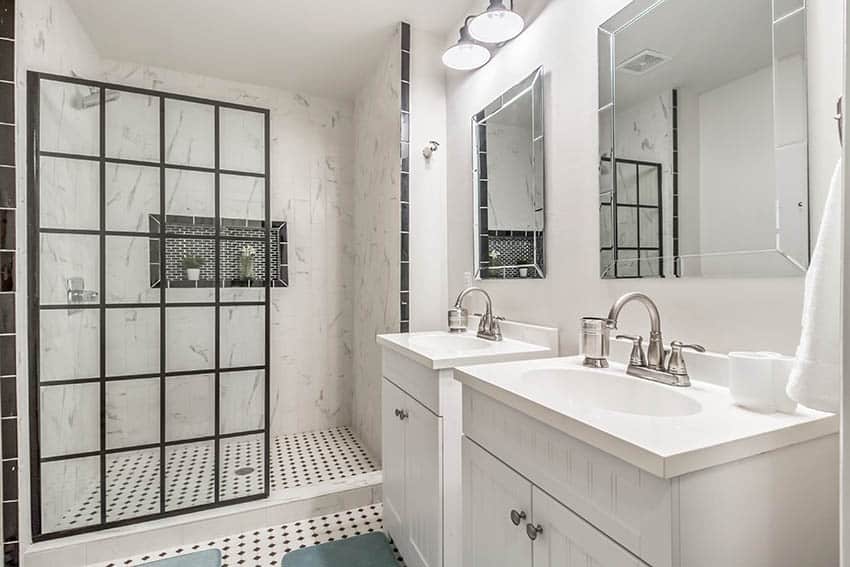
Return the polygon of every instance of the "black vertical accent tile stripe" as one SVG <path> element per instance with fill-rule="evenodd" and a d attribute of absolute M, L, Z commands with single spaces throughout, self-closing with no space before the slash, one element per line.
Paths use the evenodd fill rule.
<path fill-rule="evenodd" d="M 0 43 L 0 81 L 14 82 L 14 41 L 2 40 Z"/>
<path fill-rule="evenodd" d="M 0 207 L 12 208 L 16 206 L 15 199 L 16 191 L 15 187 L 16 179 L 16 170 L 12 167 L 0 167 Z"/>
<path fill-rule="evenodd" d="M 15 35 L 15 28 L 14 24 L 15 20 L 15 4 L 14 0 L 0 0 L 0 38 L 10 39 L 14 39 Z"/>
<path fill-rule="evenodd" d="M 4 124 L 0 124 L 0 165 L 9 166 L 14 165 L 15 153 L 15 142 L 14 137 L 15 133 L 15 129 L 13 125 Z M 9 43 L 6 41 L 0 40 L 0 46 L 4 43 Z"/>
<path fill-rule="evenodd" d="M 11 210 L 0 210 L 0 249 L 7 250 L 15 250 L 15 211 Z"/>
<path fill-rule="evenodd" d="M 400 53 L 401 59 L 400 94 L 400 195 L 400 223 L 401 237 L 399 242 L 400 246 L 400 299 L 399 303 L 400 325 L 400 332 L 409 332 L 410 306 L 409 294 L 410 284 L 409 280 L 410 262 L 410 166 L 411 114 L 410 78 L 411 29 L 409 24 L 401 21 L 401 38 Z"/>
<path fill-rule="evenodd" d="M 17 416 L 17 395 L 16 376 L 5 376 L 0 379 L 0 417 L 7 418 Z"/>
<path fill-rule="evenodd" d="M 2 469 L 2 500 L 7 501 L 18 500 L 18 466 L 16 460 L 11 460 L 9 461 L 4 461 Z"/>
<path fill-rule="evenodd" d="M 15 333 L 15 298 L 14 294 L 0 294 L 0 334 Z"/>
<path fill-rule="evenodd" d="M 10 83 L 0 83 L 0 122 L 7 123 L 14 123 L 14 85 Z"/>
<path fill-rule="evenodd" d="M 3 460 L 12 459 L 18 459 L 17 419 L 3 419 L 0 428 L 0 435 L 2 438 L 2 456 Z"/>
<path fill-rule="evenodd" d="M 4 563 L 5 567 L 18 567 L 19 563 L 19 548 L 18 543 L 11 543 L 3 546 L 4 554 Z"/>
<path fill-rule="evenodd" d="M 15 291 L 15 252 L 0 252 L 0 292 L 10 292 Z"/>

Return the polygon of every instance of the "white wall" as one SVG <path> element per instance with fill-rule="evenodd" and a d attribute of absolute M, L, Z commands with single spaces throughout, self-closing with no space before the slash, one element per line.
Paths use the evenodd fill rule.
<path fill-rule="evenodd" d="M 400 133 L 400 36 L 397 28 L 387 42 L 383 57 L 356 97 L 355 110 L 354 257 L 354 355 L 353 427 L 374 455 L 380 456 L 381 436 L 380 424 L 381 372 L 380 350 L 374 341 L 377 334 L 398 332 L 400 317 L 399 297 L 400 283 L 400 224 L 399 187 L 400 165 L 399 155 Z"/>
<path fill-rule="evenodd" d="M 561 349 L 566 353 L 577 351 L 577 321 L 581 315 L 606 313 L 612 302 L 625 291 L 644 290 L 659 302 L 666 338 L 693 341 L 720 352 L 743 348 L 793 352 L 798 340 L 803 278 L 600 281 L 598 271 L 597 86 L 596 27 L 628 3 L 624 0 L 581 1 L 555 0 L 522 4 L 518 7 L 539 13 L 519 38 L 502 49 L 487 66 L 473 73 L 450 73 L 447 88 L 449 138 L 451 142 L 448 170 L 449 291 L 450 295 L 463 286 L 463 273 L 472 270 L 471 218 L 471 161 L 469 120 L 474 113 L 541 63 L 546 69 L 545 93 L 547 156 L 556 156 L 547 162 L 547 252 L 549 271 L 545 280 L 486 281 L 481 283 L 493 294 L 497 312 L 512 318 L 559 326 L 562 330 Z M 626 330 L 645 333 L 648 322 L 638 308 L 628 308 L 621 326 Z M 834 80 L 838 66 L 810 67 L 810 82 L 815 85 Z"/>

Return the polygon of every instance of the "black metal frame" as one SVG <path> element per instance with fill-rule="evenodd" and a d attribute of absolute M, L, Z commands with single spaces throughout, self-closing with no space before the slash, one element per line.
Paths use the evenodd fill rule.
<path fill-rule="evenodd" d="M 600 215 L 603 214 L 602 209 L 606 207 L 611 208 L 612 230 L 612 239 L 611 246 L 600 246 L 600 251 L 612 251 L 614 268 L 613 277 L 618 279 L 641 278 L 641 251 L 657 251 L 658 273 L 652 277 L 664 277 L 663 248 L 663 177 L 662 164 L 655 162 L 651 162 L 621 158 L 615 158 L 612 171 L 615 189 L 612 194 L 610 203 L 600 203 Z M 620 207 L 627 208 L 633 208 L 637 210 L 636 226 L 636 246 L 632 247 L 618 245 L 619 240 L 618 211 Z M 636 194 L 636 202 L 632 204 L 617 202 L 618 184 L 619 175 L 617 166 L 622 164 L 635 166 Z M 658 246 L 641 246 L 640 233 L 640 212 L 643 209 L 657 210 L 658 217 Z M 640 204 L 640 167 L 653 167 L 656 171 L 658 192 L 656 205 Z M 638 254 L 634 260 L 636 264 L 636 275 L 619 275 L 619 254 L 620 250 L 634 251 Z M 611 163 L 611 157 L 603 157 L 601 161 Z"/>
<path fill-rule="evenodd" d="M 215 175 L 215 235 L 207 238 L 215 242 L 215 277 L 220 280 L 220 240 L 228 238 L 222 236 L 218 221 L 220 217 L 220 176 L 224 174 L 263 177 L 265 181 L 265 238 L 268 246 L 272 232 L 270 209 L 270 113 L 267 109 L 148 89 L 31 71 L 27 73 L 28 155 L 28 227 L 27 231 L 29 303 L 29 379 L 31 502 L 33 541 L 41 541 L 266 498 L 270 491 L 270 277 L 264 280 L 265 297 L 263 301 L 221 302 L 220 282 L 216 286 L 213 302 L 167 303 L 167 284 L 160 287 L 159 302 L 110 304 L 105 301 L 106 280 L 105 249 L 107 236 L 159 238 L 160 257 L 164 258 L 168 232 L 163 225 L 159 233 L 106 230 L 105 176 L 107 163 L 158 167 L 160 172 L 160 216 L 166 218 L 165 173 L 167 169 L 175 169 L 210 172 Z M 100 165 L 100 230 L 40 229 L 39 170 L 41 156 L 97 161 Z M 40 382 L 40 312 L 45 309 L 98 309 L 100 317 L 100 372 L 97 378 Z M 87 234 L 99 236 L 100 262 L 99 298 L 97 303 L 65 305 L 40 305 L 39 282 L 40 234 Z M 100 438 L 98 451 L 41 458 L 39 431 L 41 387 L 98 382 L 100 386 Z M 40 88 L 42 80 L 74 84 L 99 89 L 100 96 L 99 137 L 100 148 L 98 157 L 40 151 L 39 142 L 40 121 Z M 100 524 L 47 533 L 42 533 L 41 510 L 41 463 L 95 456 L 100 457 Z M 111 381 L 159 378 L 160 416 L 159 443 L 106 449 L 106 384 Z M 160 317 L 160 372 L 110 377 L 106 375 L 106 311 L 112 309 L 158 309 Z M 159 102 L 159 162 L 152 162 L 110 158 L 106 156 L 106 89 L 155 97 Z M 159 448 L 160 508 L 158 513 L 111 521 L 107 517 L 107 493 L 106 455 Z M 167 164 L 165 158 L 165 103 L 167 99 L 203 104 L 214 107 L 215 166 L 211 168 Z M 166 441 L 166 378 L 171 376 L 214 374 L 215 386 L 214 434 L 203 437 Z M 215 368 L 186 371 L 166 371 L 166 316 L 168 308 L 182 308 L 207 307 L 215 309 Z M 214 502 L 175 510 L 166 510 L 166 447 L 214 441 Z M 224 170 L 220 166 L 220 112 L 222 108 L 259 113 L 264 116 L 265 170 L 262 174 Z M 221 308 L 233 306 L 264 306 L 265 345 L 263 365 L 221 369 L 220 356 Z M 221 372 L 264 370 L 264 428 L 223 434 L 220 429 Z M 224 500 L 220 494 L 221 440 L 264 434 L 263 493 Z M 265 274 L 271 274 L 270 254 L 265 254 Z M 163 261 L 160 276 L 165 283 L 165 265 Z"/>

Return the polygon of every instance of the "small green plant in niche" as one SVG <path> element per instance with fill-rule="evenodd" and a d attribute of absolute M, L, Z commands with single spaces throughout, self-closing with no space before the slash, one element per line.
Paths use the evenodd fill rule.
<path fill-rule="evenodd" d="M 186 271 L 186 276 L 188 280 L 193 281 L 199 280 L 200 274 L 200 268 L 205 264 L 205 259 L 200 256 L 187 256 L 183 258 L 183 265 Z"/>

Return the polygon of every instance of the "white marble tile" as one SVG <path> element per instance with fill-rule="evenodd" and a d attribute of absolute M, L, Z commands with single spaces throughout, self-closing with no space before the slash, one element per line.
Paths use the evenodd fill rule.
<path fill-rule="evenodd" d="M 68 304 L 66 278 L 83 277 L 85 282 L 85 289 L 99 292 L 99 249 L 99 237 L 94 235 L 40 234 L 40 304 Z"/>
<path fill-rule="evenodd" d="M 232 306 L 220 308 L 220 328 L 221 368 L 232 368 L 265 364 L 265 308 L 261 306 Z"/>
<path fill-rule="evenodd" d="M 155 443 L 159 441 L 159 377 L 149 379 L 127 380 L 109 382 L 106 386 L 106 445 L 108 449 Z"/>
<path fill-rule="evenodd" d="M 261 429 L 264 425 L 264 371 L 222 372 L 220 376 L 220 405 L 221 433 L 231 433 Z"/>
<path fill-rule="evenodd" d="M 143 232 L 151 230 L 150 214 L 160 215 L 160 168 L 115 164 L 107 164 L 106 171 L 106 225 L 108 230 L 134 231 Z"/>
<path fill-rule="evenodd" d="M 148 308 L 144 309 L 107 309 L 106 314 L 106 372 L 109 377 L 138 374 L 157 373 L 160 368 L 160 313 L 158 308 Z"/>
<path fill-rule="evenodd" d="M 106 303 L 158 303 L 160 298 L 160 289 L 151 287 L 151 268 L 150 264 L 152 240 L 146 237 L 106 236 Z M 159 240 L 154 240 L 152 245 L 159 248 Z"/>
<path fill-rule="evenodd" d="M 99 384 L 93 383 L 81 384 L 42 386 L 40 393 L 40 427 L 40 448 L 42 457 L 72 454 L 98 450 L 100 445 Z"/>
<path fill-rule="evenodd" d="M 215 389 L 214 375 L 210 374 L 179 376 L 166 377 L 166 440 L 170 441 L 200 437 L 212 435 L 214 431 Z"/>
<path fill-rule="evenodd" d="M 99 486 L 100 462 L 99 456 L 87 458 L 45 463 L 41 465 L 41 488 L 42 508 L 41 512 L 42 528 L 45 533 L 67 528 L 70 521 L 74 522 L 73 527 L 81 527 L 99 522 L 99 517 L 92 518 L 88 517 L 78 520 L 66 517 L 69 511 L 78 510 L 85 505 L 85 501 Z M 99 501 L 89 504 L 99 511 Z"/>
<path fill-rule="evenodd" d="M 169 307 L 166 311 L 166 371 L 201 370 L 215 368 L 215 309 L 198 307 Z"/>
<path fill-rule="evenodd" d="M 41 157 L 39 173 L 40 193 L 40 218 L 41 226 L 47 228 L 99 229 L 100 223 L 99 216 L 99 165 L 97 161 L 48 157 Z"/>
<path fill-rule="evenodd" d="M 40 101 L 40 150 L 95 156 L 99 154 L 99 104 L 87 102 L 92 92 L 90 87 L 68 83 L 49 81 L 42 81 Z"/>
<path fill-rule="evenodd" d="M 165 157 L 167 164 L 186 165 L 204 167 L 214 167 L 215 163 L 214 130 L 214 106 L 171 99 L 166 99 L 165 108 Z"/>
<path fill-rule="evenodd" d="M 226 170 L 265 173 L 265 153 L 264 124 L 265 116 L 261 113 L 245 111 L 227 108 L 220 108 L 221 168 Z"/>
<path fill-rule="evenodd" d="M 83 310 L 41 310 L 40 315 L 40 378 L 42 382 L 99 377 L 100 373 L 100 341 L 99 312 L 95 309 Z"/>
<path fill-rule="evenodd" d="M 167 169 L 165 179 L 166 215 L 180 215 L 214 217 L 215 211 L 214 206 L 215 176 L 211 173 L 181 170 Z"/>
<path fill-rule="evenodd" d="M 152 96 L 124 91 L 107 90 L 107 99 L 113 96 L 119 97 L 106 103 L 106 157 L 145 161 L 159 161 L 160 153 L 160 134 L 159 129 L 160 119 L 159 98 Z"/>

